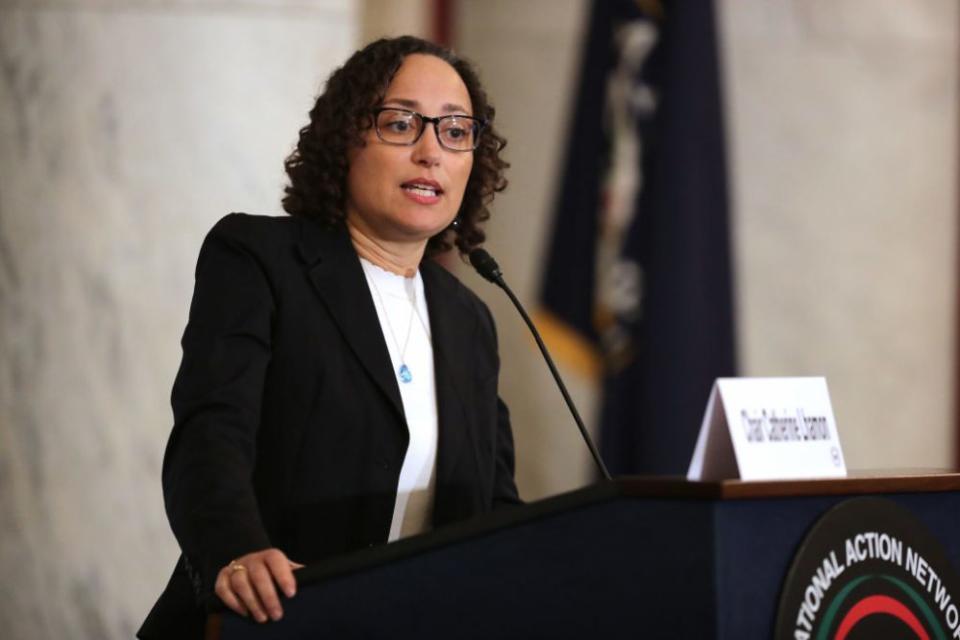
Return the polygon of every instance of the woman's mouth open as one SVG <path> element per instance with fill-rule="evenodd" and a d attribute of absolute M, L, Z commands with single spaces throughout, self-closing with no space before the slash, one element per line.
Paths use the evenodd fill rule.
<path fill-rule="evenodd" d="M 407 197 L 421 204 L 433 204 L 439 201 L 443 191 L 439 186 L 439 184 L 432 181 L 420 180 L 412 180 L 402 184 L 401 187 Z"/>

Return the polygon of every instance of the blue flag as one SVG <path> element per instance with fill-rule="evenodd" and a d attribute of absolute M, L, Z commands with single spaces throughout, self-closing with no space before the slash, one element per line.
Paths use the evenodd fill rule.
<path fill-rule="evenodd" d="M 735 373 L 735 355 L 725 150 L 713 3 L 707 0 L 663 3 L 622 0 L 595 0 L 580 68 L 579 84 L 543 284 L 541 322 L 556 354 L 602 376 L 601 452 L 612 474 L 678 474 L 686 472 L 713 379 Z"/>

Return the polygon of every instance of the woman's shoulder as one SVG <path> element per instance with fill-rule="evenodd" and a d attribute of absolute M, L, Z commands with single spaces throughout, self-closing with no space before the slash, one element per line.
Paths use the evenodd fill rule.
<path fill-rule="evenodd" d="M 275 216 L 250 214 L 238 212 L 232 212 L 223 217 L 212 227 L 210 234 L 222 236 L 242 241 L 255 242 L 267 242 L 283 239 L 291 239 L 297 236 L 299 228 L 299 220 L 289 215 Z"/>
<path fill-rule="evenodd" d="M 223 247 L 254 256 L 262 262 L 271 263 L 288 261 L 295 254 L 294 247 L 301 241 L 303 220 L 297 217 L 286 215 L 279 216 L 257 215 L 235 212 L 225 216 L 215 223 L 206 236 L 204 246 L 215 247 Z"/>
<path fill-rule="evenodd" d="M 445 267 L 429 259 L 422 264 L 421 271 L 426 286 L 436 289 L 439 296 L 446 300 L 456 301 L 474 315 L 479 317 L 485 322 L 492 323 L 492 316 L 485 302 L 469 287 L 465 284 L 453 273 Z"/>

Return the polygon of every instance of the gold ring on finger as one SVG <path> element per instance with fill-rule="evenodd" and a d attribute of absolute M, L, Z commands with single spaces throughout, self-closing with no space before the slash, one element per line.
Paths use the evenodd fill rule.
<path fill-rule="evenodd" d="M 247 567 L 240 563 L 235 560 L 232 560 L 229 565 L 228 565 L 232 573 L 236 573 L 242 571 L 247 571 Z"/>

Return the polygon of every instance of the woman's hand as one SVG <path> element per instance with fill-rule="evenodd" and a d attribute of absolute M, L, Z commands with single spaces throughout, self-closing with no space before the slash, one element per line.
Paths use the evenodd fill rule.
<path fill-rule="evenodd" d="M 277 585 L 289 599 L 296 594 L 296 581 L 292 570 L 304 566 L 290 561 L 283 552 L 275 548 L 270 548 L 241 556 L 222 568 L 218 574 L 215 584 L 215 593 L 230 609 L 243 616 L 252 615 L 260 623 L 266 622 L 269 618 L 275 621 L 280 619 L 283 613 L 276 587 Z"/>

